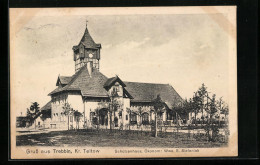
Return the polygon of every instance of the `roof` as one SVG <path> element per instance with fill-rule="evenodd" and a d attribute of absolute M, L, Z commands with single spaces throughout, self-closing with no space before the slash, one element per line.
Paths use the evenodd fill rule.
<path fill-rule="evenodd" d="M 94 49 L 101 48 L 101 44 L 96 44 L 90 34 L 88 30 L 87 25 L 84 33 L 84 34 L 81 39 L 78 45 L 77 46 L 73 46 L 73 50 L 79 49 L 78 48 L 78 47 L 81 43 L 82 44 L 86 47 L 84 48 L 92 48 Z"/>
<path fill-rule="evenodd" d="M 124 87 L 126 86 L 122 80 L 117 76 L 113 77 L 108 79 L 107 80 L 104 85 L 105 88 L 109 88 L 110 87 L 117 81 Z"/>
<path fill-rule="evenodd" d="M 78 72 L 77 72 L 72 76 L 69 83 L 63 87 L 59 87 L 57 88 L 48 95 L 50 95 L 64 91 L 81 91 L 82 96 L 93 97 L 108 97 L 107 87 L 115 82 L 120 80 L 118 76 L 110 78 L 108 78 L 96 69 L 94 67 L 90 77 L 90 75 L 88 70 L 85 64 Z M 131 103 L 144 102 L 152 102 L 157 96 L 159 94 L 163 102 L 167 104 L 168 108 L 171 108 L 184 101 L 171 85 L 167 84 L 144 83 L 134 82 L 122 82 L 124 87 L 124 91 L 131 99 Z"/>
<path fill-rule="evenodd" d="M 71 80 L 66 86 L 57 88 L 48 95 L 50 95 L 63 91 L 77 90 L 81 91 L 82 96 L 101 97 L 108 97 L 108 94 L 106 90 L 103 86 L 107 80 L 107 77 L 105 76 L 96 69 L 94 67 L 90 77 L 90 75 L 89 72 L 85 64 L 78 72 L 76 72 L 71 78 Z"/>
<path fill-rule="evenodd" d="M 133 102 L 150 102 L 156 98 L 158 94 L 159 94 L 163 102 L 164 102 L 167 104 L 168 108 L 172 108 L 173 105 L 177 105 L 179 103 L 183 101 L 181 97 L 180 96 L 171 85 L 167 84 L 161 84 L 149 83 L 129 82 L 125 82 L 126 86 L 126 90 L 133 96 L 134 99 L 130 101 Z"/>
<path fill-rule="evenodd" d="M 59 78 L 62 84 L 68 84 L 70 82 L 71 78 L 70 76 L 59 76 Z"/>
<path fill-rule="evenodd" d="M 58 86 L 58 81 L 62 82 L 60 83 L 64 85 L 65 85 L 69 83 L 72 77 L 70 76 L 59 76 L 57 81 L 56 86 Z"/>
<path fill-rule="evenodd" d="M 50 101 L 40 109 L 40 111 L 47 110 L 51 109 L 51 101 Z"/>

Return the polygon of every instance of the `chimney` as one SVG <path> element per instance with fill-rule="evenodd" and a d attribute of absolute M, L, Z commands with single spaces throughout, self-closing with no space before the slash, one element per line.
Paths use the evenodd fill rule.
<path fill-rule="evenodd" d="M 93 68 L 93 63 L 94 62 L 91 61 L 87 62 L 87 67 L 90 77 L 92 76 Z"/>

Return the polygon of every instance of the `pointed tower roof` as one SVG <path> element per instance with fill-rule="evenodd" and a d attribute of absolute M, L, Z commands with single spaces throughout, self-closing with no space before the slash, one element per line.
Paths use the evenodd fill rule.
<path fill-rule="evenodd" d="M 86 24 L 86 28 L 84 34 L 81 39 L 78 45 L 73 47 L 73 49 L 77 49 L 80 44 L 82 44 L 86 47 L 84 48 L 89 48 L 96 49 L 101 48 L 101 44 L 96 44 L 90 34 L 87 27 L 87 22 Z"/>

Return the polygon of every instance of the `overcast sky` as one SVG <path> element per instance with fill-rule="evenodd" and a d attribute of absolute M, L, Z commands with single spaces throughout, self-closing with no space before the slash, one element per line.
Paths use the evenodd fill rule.
<path fill-rule="evenodd" d="M 117 74 L 124 81 L 159 83 L 171 84 L 182 98 L 190 98 L 197 89 L 204 83 L 210 92 L 214 93 L 219 97 L 223 96 L 224 100 L 228 101 L 228 35 L 210 16 L 203 14 L 173 14 L 171 15 L 152 15 L 96 16 L 36 16 L 31 19 L 15 34 L 15 77 L 16 93 L 19 99 L 15 101 L 21 105 L 17 115 L 21 111 L 25 112 L 32 102 L 37 101 L 41 107 L 50 100 L 50 96 L 47 96 L 55 87 L 58 75 L 71 76 L 74 72 L 74 64 L 72 47 L 78 44 L 83 34 L 86 27 L 86 18 L 88 21 L 88 28 L 91 35 L 95 42 L 102 44 L 100 67 L 100 71 L 109 78 Z M 218 17 L 217 13 L 214 17 Z"/>

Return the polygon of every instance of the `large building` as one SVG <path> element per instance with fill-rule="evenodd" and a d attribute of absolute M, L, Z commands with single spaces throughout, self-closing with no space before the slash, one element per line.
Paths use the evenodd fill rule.
<path fill-rule="evenodd" d="M 182 99 L 172 86 L 168 84 L 142 83 L 136 82 L 129 82 L 122 80 L 117 76 L 109 78 L 104 75 L 99 71 L 100 67 L 99 61 L 101 60 L 101 44 L 95 43 L 86 26 L 86 29 L 82 38 L 79 43 L 72 48 L 73 52 L 73 57 L 75 64 L 75 74 L 69 77 L 65 76 L 58 76 L 56 84 L 57 88 L 48 94 L 51 96 L 51 102 L 47 104 L 51 105 L 51 118 L 49 124 L 49 128 L 67 129 L 96 127 L 97 124 L 102 128 L 110 128 L 110 119 L 112 124 L 113 129 L 121 128 L 122 129 L 128 129 L 129 126 L 138 128 L 138 125 L 149 125 L 155 118 L 155 113 L 153 109 L 153 101 L 159 94 L 165 105 L 163 113 L 159 114 L 159 119 L 162 121 L 174 122 L 175 118 L 174 107 L 182 103 Z M 68 105 L 68 103 L 73 111 L 64 111 Z"/>

